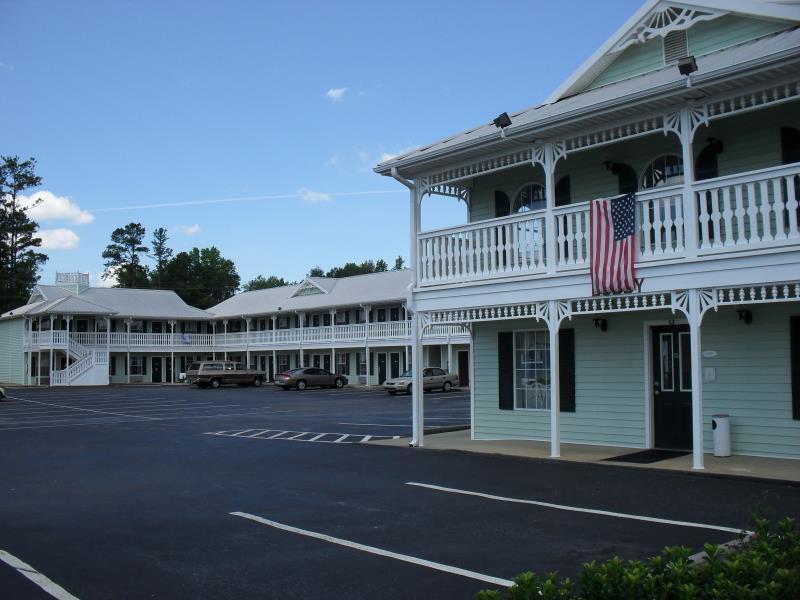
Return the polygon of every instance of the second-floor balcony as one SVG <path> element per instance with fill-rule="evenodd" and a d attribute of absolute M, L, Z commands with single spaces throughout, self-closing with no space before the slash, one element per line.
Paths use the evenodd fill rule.
<path fill-rule="evenodd" d="M 365 324 L 359 324 L 207 334 L 189 333 L 87 332 L 68 332 L 63 330 L 27 332 L 25 336 L 25 345 L 30 348 L 66 348 L 70 343 L 93 348 L 109 348 L 116 351 L 155 349 L 163 348 L 175 350 L 228 348 L 247 349 L 294 348 L 303 346 L 312 347 L 316 344 L 331 346 L 339 343 L 349 346 L 359 344 L 393 344 L 402 345 L 411 343 L 411 321 L 390 321 Z M 447 339 L 456 339 L 463 342 L 470 334 L 459 325 L 439 324 L 425 330 L 425 340 L 434 343 L 447 343 Z"/>
<path fill-rule="evenodd" d="M 787 165 L 701 181 L 687 187 L 682 184 L 660 187 L 640 192 L 636 195 L 636 267 L 667 260 L 700 259 L 712 260 L 736 253 L 758 250 L 797 247 L 800 243 L 800 163 Z M 462 282 L 537 275 L 556 275 L 588 268 L 590 235 L 589 202 L 580 202 L 566 206 L 519 213 L 515 215 L 422 232 L 417 235 L 417 283 L 420 287 Z"/>

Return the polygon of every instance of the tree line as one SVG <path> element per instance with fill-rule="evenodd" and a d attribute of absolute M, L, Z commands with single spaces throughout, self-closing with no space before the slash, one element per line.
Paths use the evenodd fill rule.
<path fill-rule="evenodd" d="M 232 260 L 223 256 L 218 248 L 213 246 L 175 253 L 169 245 L 168 231 L 163 227 L 155 228 L 150 241 L 146 241 L 147 231 L 141 223 L 132 222 L 112 230 L 109 243 L 103 252 L 104 268 L 103 279 L 112 279 L 115 287 L 174 290 L 187 304 L 205 309 L 225 300 L 240 291 L 250 291 L 296 284 L 276 275 L 260 275 L 243 284 Z M 39 279 L 39 271 L 49 258 L 41 249 L 42 239 L 37 237 L 38 225 L 26 212 L 41 200 L 23 206 L 19 198 L 26 190 L 40 186 L 43 179 L 36 174 L 36 162 L 34 158 L 23 160 L 16 156 L 0 156 L 0 314 L 26 303 Z M 388 271 L 390 266 L 384 259 L 347 263 L 324 270 L 318 266 L 311 269 L 307 276 L 339 278 Z M 400 256 L 395 258 L 393 270 L 404 269 L 404 259 Z"/>

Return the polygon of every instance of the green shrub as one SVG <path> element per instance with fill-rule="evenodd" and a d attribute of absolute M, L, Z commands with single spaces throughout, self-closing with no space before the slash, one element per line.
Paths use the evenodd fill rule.
<path fill-rule="evenodd" d="M 706 556 L 699 561 L 690 560 L 690 549 L 683 547 L 666 547 L 661 554 L 646 561 L 625 561 L 617 557 L 600 564 L 593 561 L 582 566 L 579 578 L 579 591 L 570 579 L 559 579 L 555 572 L 542 578 L 530 571 L 514 577 L 514 585 L 508 590 L 483 590 L 475 597 L 479 600 L 559 600 L 574 599 L 597 600 L 632 600 L 647 599 L 670 600 L 775 599 L 800 598 L 800 536 L 795 520 L 786 518 L 773 529 L 765 519 L 758 520 L 755 533 L 729 549 L 707 543 L 704 548 Z"/>

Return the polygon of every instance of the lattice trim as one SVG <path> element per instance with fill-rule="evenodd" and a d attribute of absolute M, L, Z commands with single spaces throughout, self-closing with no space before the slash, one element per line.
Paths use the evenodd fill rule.
<path fill-rule="evenodd" d="M 646 42 L 657 37 L 663 37 L 672 31 L 688 29 L 697 22 L 712 20 L 728 13 L 724 11 L 703 8 L 702 10 L 691 8 L 671 5 L 663 3 L 650 13 L 627 35 L 612 48 L 611 53 L 618 53 L 632 45 Z"/>
<path fill-rule="evenodd" d="M 522 148 L 516 150 L 477 160 L 434 173 L 430 173 L 427 177 L 430 186 L 446 184 L 484 174 L 506 169 L 530 162 L 532 158 L 532 148 Z"/>
<path fill-rule="evenodd" d="M 564 142 L 564 148 L 566 152 L 572 152 L 609 144 L 625 139 L 638 137 L 664 129 L 664 119 L 662 115 L 633 121 L 616 126 L 568 138 Z"/>
<path fill-rule="evenodd" d="M 707 115 L 706 119 L 714 119 L 738 113 L 753 110 L 765 106 L 779 103 L 800 98 L 800 81 L 793 81 L 787 83 L 771 86 L 760 90 L 743 93 L 707 102 L 705 108 Z"/>

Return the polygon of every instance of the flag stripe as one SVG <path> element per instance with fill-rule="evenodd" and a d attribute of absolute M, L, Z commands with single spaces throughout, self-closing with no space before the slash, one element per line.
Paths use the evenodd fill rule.
<path fill-rule="evenodd" d="M 590 255 L 590 272 L 593 294 L 617 293 L 635 290 L 635 272 L 634 268 L 635 252 L 635 197 L 630 195 L 612 199 L 598 199 L 590 203 L 589 217 L 590 241 L 589 245 Z"/>

